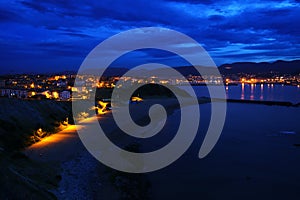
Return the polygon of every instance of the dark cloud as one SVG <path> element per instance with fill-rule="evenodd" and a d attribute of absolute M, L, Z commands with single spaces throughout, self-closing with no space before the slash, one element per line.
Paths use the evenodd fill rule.
<path fill-rule="evenodd" d="M 34 10 L 41 12 L 48 12 L 49 10 L 48 8 L 40 3 L 31 2 L 25 1 L 20 2 L 25 6 Z"/>
<path fill-rule="evenodd" d="M 206 4 L 204 5 L 212 4 L 217 1 L 209 0 L 173 0 L 173 2 L 189 3 L 192 4 Z"/>
<path fill-rule="evenodd" d="M 70 44 L 66 44 L 62 42 L 39 42 L 41 43 L 36 43 L 35 46 L 37 47 L 48 48 L 52 48 L 67 49 L 71 49 L 75 47 L 75 46 Z"/>
<path fill-rule="evenodd" d="M 278 9 L 270 10 L 262 11 L 261 14 L 264 15 L 266 16 L 264 17 L 275 17 L 279 16 L 283 17 L 288 15 L 292 13 L 293 11 L 293 10 L 285 8 L 286 9 Z"/>
<path fill-rule="evenodd" d="M 85 34 L 79 33 L 67 32 L 63 32 L 65 33 L 60 33 L 66 35 L 73 37 L 71 36 L 74 36 L 82 38 L 92 38 L 92 36 Z"/>
<path fill-rule="evenodd" d="M 218 21 L 216 22 L 222 21 L 226 19 L 226 17 L 222 15 L 212 15 L 207 18 L 212 21 Z"/>
<path fill-rule="evenodd" d="M 229 17 L 223 24 L 219 24 L 218 27 L 222 29 L 232 29 L 241 30 L 252 29 L 260 31 L 265 30 L 270 30 L 280 34 L 286 34 L 298 36 L 300 29 L 300 25 L 297 20 L 299 17 L 300 9 L 300 5 L 299 7 L 287 9 L 274 9 L 270 8 L 267 10 L 263 9 L 253 10 L 255 11 L 244 12 L 236 17 Z"/>
<path fill-rule="evenodd" d="M 299 1 L 291 1 L 254 0 L 250 2 L 246 1 L 218 1 L 206 0 L 202 1 L 190 0 L 139 0 L 135 1 L 129 0 L 105 0 L 101 1 L 93 0 L 84 2 L 79 0 L 66 1 L 62 0 L 24 0 L 20 1 L 16 0 L 9 3 L 0 3 L 0 50 L 2 62 L 1 69 L 10 66 L 16 66 L 23 62 L 27 66 L 39 65 L 46 60 L 51 60 L 51 62 L 45 62 L 45 66 L 49 63 L 60 66 L 64 64 L 78 66 L 85 56 L 100 42 L 109 37 L 122 31 L 137 27 L 156 26 L 170 28 L 186 34 L 200 43 L 216 60 L 217 64 L 237 61 L 266 60 L 275 59 L 276 55 L 280 59 L 296 57 L 300 54 L 299 48 L 300 40 L 300 25 L 297 21 L 300 17 L 300 6 Z M 161 61 L 165 58 L 170 64 L 173 59 L 174 66 L 178 61 L 177 57 L 167 53 L 150 50 L 146 50 L 142 53 L 134 54 L 138 60 L 152 60 Z M 126 60 L 134 59 L 133 55 Z"/>
<path fill-rule="evenodd" d="M 142 52 L 146 54 L 150 57 L 155 58 L 166 58 L 176 56 L 176 55 L 170 52 L 165 51 L 161 50 L 153 49 L 142 49 L 144 50 L 139 50 Z"/>
<path fill-rule="evenodd" d="M 0 21 L 1 23 L 5 22 L 9 22 L 20 21 L 21 19 L 21 17 L 19 15 L 12 11 L 7 10 L 3 8 L 0 8 Z"/>
<path fill-rule="evenodd" d="M 284 46 L 286 50 L 287 49 L 290 49 L 295 47 L 294 45 L 289 42 L 284 42 L 286 43 L 270 43 L 262 44 L 247 46 L 243 47 L 243 49 L 262 50 L 276 50 L 274 51 L 282 50 Z M 298 49 L 300 46 L 300 45 L 297 45 Z"/>

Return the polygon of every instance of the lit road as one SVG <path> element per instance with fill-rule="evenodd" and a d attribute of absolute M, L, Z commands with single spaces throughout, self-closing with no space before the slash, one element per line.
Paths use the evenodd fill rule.
<path fill-rule="evenodd" d="M 108 120 L 109 121 L 111 117 L 111 113 L 107 113 L 98 117 L 94 116 L 81 121 L 79 125 L 70 125 L 64 130 L 45 138 L 38 142 L 27 148 L 24 152 L 28 157 L 34 160 L 43 161 L 47 161 L 62 162 L 74 158 L 81 152 L 85 149 L 77 133 L 77 129 L 83 129 L 93 122 L 99 119 L 104 121 Z"/>

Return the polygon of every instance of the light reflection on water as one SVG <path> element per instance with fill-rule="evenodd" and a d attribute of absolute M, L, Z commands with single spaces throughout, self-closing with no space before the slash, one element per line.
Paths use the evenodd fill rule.
<path fill-rule="evenodd" d="M 261 84 L 260 87 L 260 100 L 263 100 L 264 86 L 264 84 Z"/>
<path fill-rule="evenodd" d="M 286 101 L 294 103 L 300 103 L 300 87 L 294 86 L 289 86 L 278 84 L 240 84 L 235 86 L 225 86 L 226 95 L 228 99 L 232 99 L 253 100 L 276 101 Z M 207 88 L 203 86 L 193 86 L 194 91 L 198 97 L 210 97 Z M 185 86 L 180 87 L 185 89 Z M 219 87 L 218 85 L 213 87 Z"/>
<path fill-rule="evenodd" d="M 251 91 L 250 100 L 254 100 L 254 84 L 251 84 Z"/>
<path fill-rule="evenodd" d="M 300 88 L 293 86 L 278 85 L 272 84 L 241 84 L 243 85 L 233 86 L 229 87 L 228 91 L 227 96 L 230 99 L 239 99 L 239 97 L 241 97 L 240 99 L 256 100 L 275 101 L 289 101 L 293 103 L 297 103 L 300 102 Z"/>
<path fill-rule="evenodd" d="M 242 83 L 241 88 L 241 99 L 244 100 L 245 96 L 244 95 L 245 89 L 245 85 L 246 84 Z M 229 99 L 229 96 L 228 97 Z"/>

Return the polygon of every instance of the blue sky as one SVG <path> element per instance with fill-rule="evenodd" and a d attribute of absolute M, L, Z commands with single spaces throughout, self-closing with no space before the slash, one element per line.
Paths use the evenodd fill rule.
<path fill-rule="evenodd" d="M 287 1 L 258 1 L 254 0 L 230 1 L 206 0 L 202 1 L 186 0 L 139 0 L 135 1 L 127 0 L 104 0 L 84 1 L 74 0 L 70 1 L 60 0 L 23 0 L 19 1 L 9 0 L 1 0 L 0 5 L 0 65 L 1 73 L 46 72 L 56 72 L 68 70 L 77 70 L 85 57 L 100 42 L 113 35 L 132 28 L 155 26 L 169 28 L 184 33 L 198 41 L 209 53 L 217 65 L 241 61 L 249 61 L 258 62 L 262 61 L 291 60 L 300 58 L 300 1 L 291 0 Z M 139 62 L 154 59 L 166 60 L 168 64 L 175 66 L 183 64 L 177 58 L 170 54 L 153 51 L 148 51 L 144 53 L 132 53 L 115 64 L 119 67 L 131 67 Z"/>

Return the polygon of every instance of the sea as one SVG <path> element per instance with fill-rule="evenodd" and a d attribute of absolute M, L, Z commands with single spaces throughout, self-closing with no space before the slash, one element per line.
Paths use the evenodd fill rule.
<path fill-rule="evenodd" d="M 278 101 L 283 102 L 300 103 L 300 87 L 290 85 L 272 84 L 239 84 L 237 85 L 233 85 L 225 86 L 224 89 L 226 93 L 226 97 L 229 99 L 254 100 L 269 101 Z M 205 86 L 192 86 L 195 92 L 198 97 L 210 97 L 208 90 Z M 182 89 L 187 89 L 187 86 L 181 86 Z M 214 87 L 221 87 L 219 86 L 211 86 Z"/>
<path fill-rule="evenodd" d="M 210 116 L 211 104 L 199 104 L 201 116 L 197 135 L 189 149 L 177 160 L 166 168 L 147 174 L 151 183 L 150 199 L 299 199 L 300 193 L 300 107 L 293 107 L 273 105 L 264 105 L 241 103 L 227 103 L 226 119 L 222 133 L 214 149 L 204 158 L 200 159 L 198 154 L 211 119 Z M 300 103 L 300 90 L 297 86 L 271 85 L 254 85 L 242 85 L 230 86 L 225 88 L 227 98 L 234 99 L 275 101 L 286 101 L 294 103 Z M 160 147 L 159 143 L 169 143 L 165 139 L 171 140 L 170 134 L 176 134 L 176 124 L 180 123 L 180 111 L 178 110 L 169 117 L 163 132 L 153 143 Z M 210 97 L 207 89 L 202 86 L 193 86 L 195 93 L 200 97 Z"/>

